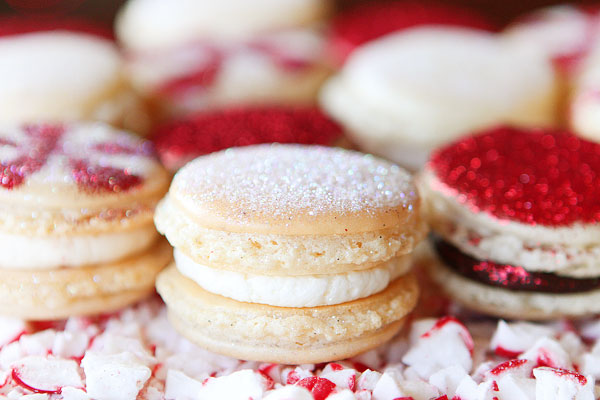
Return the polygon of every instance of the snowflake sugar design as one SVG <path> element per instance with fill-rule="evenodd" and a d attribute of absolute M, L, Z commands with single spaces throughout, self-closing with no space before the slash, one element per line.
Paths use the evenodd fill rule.
<path fill-rule="evenodd" d="M 80 190 L 87 192 L 119 192 L 129 190 L 142 184 L 144 179 L 141 175 L 132 173 L 129 168 L 124 168 L 113 165 L 111 158 L 123 155 L 150 157 L 152 151 L 148 142 L 131 140 L 125 135 L 108 134 L 108 140 L 93 141 L 85 128 L 82 132 L 71 126 L 55 124 L 31 124 L 22 126 L 16 137 L 0 136 L 0 147 L 2 151 L 0 159 L 0 185 L 5 189 L 14 189 L 24 184 L 35 174 L 45 172 L 57 179 L 74 182 Z M 94 156 L 102 156 L 102 162 L 96 161 Z M 97 129 L 96 125 L 89 126 Z"/>

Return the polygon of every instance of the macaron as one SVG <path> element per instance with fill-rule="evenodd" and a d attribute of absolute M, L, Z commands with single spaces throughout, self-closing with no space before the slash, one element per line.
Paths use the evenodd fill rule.
<path fill-rule="evenodd" d="M 597 261 L 600 250 L 600 208 L 598 200 L 600 193 L 600 145 L 561 131 L 500 127 L 456 142 L 435 152 L 420 177 L 420 185 L 425 201 L 425 213 L 435 235 L 434 245 L 438 258 L 431 263 L 432 276 L 451 297 L 470 308 L 506 318 L 547 319 L 561 317 L 577 317 L 600 312 L 600 269 Z"/>
<path fill-rule="evenodd" d="M 449 4 L 432 1 L 425 1 L 405 0 L 401 1 L 373 2 L 364 2 L 356 6 L 348 8 L 339 14 L 332 20 L 330 29 L 329 44 L 331 56 L 335 65 L 341 66 L 351 53 L 360 46 L 368 42 L 390 33 L 417 26 L 426 25 L 440 25 L 461 26 L 484 30 L 495 30 L 494 24 L 484 16 L 471 9 Z"/>
<path fill-rule="evenodd" d="M 363 150 L 392 160 L 414 170 L 420 168 L 426 161 L 431 150 L 451 142 L 476 130 L 502 123 L 512 123 L 525 126 L 551 125 L 555 123 L 557 103 L 555 77 L 551 62 L 541 55 L 510 43 L 493 34 L 474 29 L 450 27 L 418 27 L 391 34 L 369 43 L 354 52 L 339 73 L 326 82 L 320 94 L 320 101 L 325 111 L 345 127 L 347 136 Z"/>
<path fill-rule="evenodd" d="M 327 73 L 324 60 L 325 36 L 317 25 L 321 23 L 329 10 L 330 2 L 318 0 L 264 0 L 252 2 L 229 0 L 216 2 L 208 0 L 197 1 L 179 0 L 170 2 L 169 6 L 150 0 L 130 0 L 125 5 L 117 18 L 116 27 L 117 36 L 127 55 L 130 75 L 135 87 L 151 99 L 163 116 L 179 115 L 202 109 L 232 104 L 279 103 L 302 104 L 314 102 L 318 87 Z"/>
<path fill-rule="evenodd" d="M 312 363 L 346 358 L 368 350 L 389 339 L 397 332 L 416 303 L 418 290 L 411 268 L 410 253 L 426 232 L 419 213 L 420 201 L 410 175 L 398 166 L 372 156 L 346 150 L 317 146 L 271 144 L 235 148 L 201 157 L 186 165 L 176 174 L 168 194 L 159 204 L 155 217 L 156 225 L 174 247 L 175 262 L 157 279 L 157 289 L 167 306 L 170 319 L 177 330 L 192 341 L 212 351 L 243 359 L 287 363 Z"/>
<path fill-rule="evenodd" d="M 149 118 L 144 105 L 134 93 L 126 79 L 122 58 L 114 42 L 101 34 L 102 30 L 92 26 L 88 29 L 85 22 L 59 19 L 55 20 L 11 17 L 0 21 L 0 57 L 3 61 L 0 68 L 0 122 L 13 124 L 39 122 L 58 122 L 82 120 L 98 120 L 141 133 L 149 128 Z"/>
<path fill-rule="evenodd" d="M 232 147 L 274 142 L 283 143 L 330 145 L 343 144 L 342 128 L 326 116 L 317 107 L 273 107 L 236 107 L 198 113 L 191 116 L 166 123 L 157 127 L 151 136 L 161 161 L 170 171 L 174 172 L 196 157 Z"/>
<path fill-rule="evenodd" d="M 599 9 L 587 8 L 570 4 L 562 4 L 536 10 L 520 17 L 512 23 L 503 31 L 503 35 L 509 40 L 529 47 L 531 51 L 540 52 L 550 59 L 559 73 L 566 77 L 576 74 L 581 63 L 586 57 L 589 51 L 597 41 L 598 35 Z"/>
<path fill-rule="evenodd" d="M 2 124 L 0 131 L 0 206 L 4 211 L 0 220 L 0 314 L 33 320 L 65 318 L 71 316 L 110 312 L 139 300 L 153 292 L 154 278 L 171 259 L 170 249 L 154 229 L 152 218 L 155 205 L 165 192 L 169 181 L 168 174 L 153 155 L 150 143 L 100 123 Z"/>
<path fill-rule="evenodd" d="M 571 129 L 578 135 L 586 139 L 596 142 L 600 142 L 600 118 L 598 113 L 600 112 L 600 42 L 597 42 L 589 51 L 585 60 L 580 63 L 579 72 L 572 80 L 568 106 L 567 107 L 568 122 Z"/>

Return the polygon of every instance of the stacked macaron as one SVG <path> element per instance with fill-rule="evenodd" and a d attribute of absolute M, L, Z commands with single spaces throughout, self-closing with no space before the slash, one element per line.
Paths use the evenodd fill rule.
<path fill-rule="evenodd" d="M 340 72 L 326 83 L 321 93 L 321 102 L 325 110 L 345 127 L 350 138 L 363 150 L 386 157 L 412 169 L 417 169 L 423 165 L 431 150 L 477 130 L 501 123 L 511 123 L 528 126 L 543 126 L 555 123 L 556 105 L 555 77 L 551 62 L 544 56 L 504 40 L 497 35 L 474 29 L 451 27 L 418 27 L 391 34 L 365 45 L 353 53 Z"/>
<path fill-rule="evenodd" d="M 170 248 L 155 231 L 152 221 L 154 206 L 167 189 L 168 174 L 152 154 L 150 143 L 99 123 L 74 123 L 70 124 L 36 124 L 20 125 L 2 124 L 0 130 L 0 269 L 0 314 L 29 319 L 54 319 L 112 311 L 143 298 L 153 291 L 154 280 L 159 271 L 170 261 Z"/>
<path fill-rule="evenodd" d="M 410 271 L 410 253 L 425 233 L 419 214 L 419 197 L 408 174 L 399 167 L 374 157 L 341 149 L 313 146 L 272 144 L 235 148 L 201 157 L 188 164 L 176 174 L 167 197 L 156 207 L 155 224 L 175 248 L 175 264 L 158 277 L 157 289 L 167 304 L 171 321 L 178 331 L 196 343 L 213 351 L 244 359 L 290 363 L 309 363 L 345 358 L 374 347 L 395 334 L 416 302 L 417 285 Z"/>
<path fill-rule="evenodd" d="M 326 145 L 343 144 L 341 128 L 315 107 L 277 107 L 228 108 L 214 111 L 208 111 L 164 124 L 156 128 L 151 136 L 163 165 L 173 172 L 196 157 L 232 147 L 266 143 L 289 143 Z"/>
<path fill-rule="evenodd" d="M 435 247 L 439 260 L 432 264 L 433 276 L 452 297 L 471 308 L 495 315 L 517 318 L 544 319 L 563 316 L 579 316 L 600 312 L 600 242 L 598 233 L 600 218 L 600 145 L 561 132 L 499 128 L 455 143 L 436 152 L 427 165 L 421 177 L 422 190 L 426 199 L 426 213 L 436 236 Z"/>
<path fill-rule="evenodd" d="M 222 0 L 217 2 L 209 0 L 179 0 L 163 3 L 150 0 L 131 0 L 126 4 L 117 20 L 117 36 L 128 54 L 131 78 L 135 86 L 153 100 L 165 114 L 186 112 L 225 104 L 266 102 L 273 103 L 304 103 L 313 101 L 317 90 L 327 71 L 323 63 L 324 37 L 317 26 L 328 12 L 329 0 L 264 0 L 258 1 Z"/>
<path fill-rule="evenodd" d="M 143 104 L 133 92 L 126 79 L 122 60 L 117 47 L 100 29 L 79 20 L 59 20 L 23 18 L 6 18 L 0 21 L 0 88 L 0 122 L 15 123 L 26 123 L 36 121 L 100 120 L 138 132 L 144 132 L 149 126 L 149 119 Z"/>

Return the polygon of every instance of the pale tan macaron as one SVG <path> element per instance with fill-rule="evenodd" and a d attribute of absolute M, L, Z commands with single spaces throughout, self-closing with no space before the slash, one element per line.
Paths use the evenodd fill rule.
<path fill-rule="evenodd" d="M 419 215 L 420 200 L 409 174 L 397 166 L 371 156 L 345 150 L 313 146 L 289 145 L 261 145 L 228 150 L 199 158 L 177 172 L 166 198 L 157 207 L 155 223 L 175 248 L 175 266 L 158 277 L 157 288 L 167 304 L 173 323 L 188 338 L 212 350 L 245 359 L 298 363 L 334 360 L 362 352 L 391 337 L 400 327 L 404 317 L 415 306 L 418 289 L 410 271 L 410 253 L 426 232 Z"/>
<path fill-rule="evenodd" d="M 0 127 L 0 210 L 0 263 L 2 295 L 0 299 L 0 312 L 28 319 L 53 319 L 115 310 L 142 298 L 152 291 L 154 277 L 170 260 L 169 252 L 152 225 L 154 207 L 167 188 L 170 177 L 154 156 L 150 143 L 101 123 L 88 123 L 15 125 L 6 123 Z"/>
<path fill-rule="evenodd" d="M 145 106 L 130 86 L 125 73 L 123 60 L 116 44 L 105 38 L 95 35 L 64 30 L 53 30 L 26 33 L 0 37 L 0 57 L 3 61 L 0 66 L 0 123 L 19 123 L 39 121 L 53 121 L 98 120 L 143 134 L 150 128 L 150 118 Z"/>
<path fill-rule="evenodd" d="M 391 34 L 366 44 L 353 53 L 339 73 L 326 82 L 320 94 L 320 100 L 324 110 L 345 127 L 349 138 L 363 150 L 385 157 L 413 170 L 419 169 L 427 159 L 430 151 L 479 129 L 504 123 L 509 123 L 526 126 L 547 126 L 556 123 L 557 96 L 555 75 L 551 62 L 544 56 L 508 41 L 494 34 L 473 29 L 452 27 L 418 27 Z"/>
<path fill-rule="evenodd" d="M 319 87 L 328 73 L 325 60 L 325 35 L 321 26 L 331 6 L 330 0 L 263 0 L 250 2 L 243 0 L 171 0 L 168 4 L 149 0 L 130 0 L 125 4 L 116 21 L 116 34 L 127 55 L 130 77 L 136 88 L 156 104 L 165 116 L 232 104 L 313 104 Z"/>

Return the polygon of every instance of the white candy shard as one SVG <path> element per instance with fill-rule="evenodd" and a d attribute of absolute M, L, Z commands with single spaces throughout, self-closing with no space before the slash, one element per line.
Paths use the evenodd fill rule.
<path fill-rule="evenodd" d="M 240 400 L 255 400 L 262 399 L 264 393 L 267 389 L 267 381 L 260 373 L 250 370 L 241 370 L 226 376 L 215 378 L 209 378 L 203 383 L 202 388 L 198 394 L 200 399 L 217 399 Z"/>
<path fill-rule="evenodd" d="M 174 370 L 169 370 L 167 373 L 165 388 L 165 399 L 192 400 L 200 399 L 199 394 L 202 389 L 202 382 L 189 377 L 180 371 Z"/>
<path fill-rule="evenodd" d="M 88 351 L 83 359 L 81 364 L 84 370 L 86 376 L 87 392 L 92 398 L 99 400 L 135 400 L 138 394 L 151 375 L 151 370 L 138 359 L 133 353 L 125 352 L 118 354 L 106 355 L 93 351 Z"/>
<path fill-rule="evenodd" d="M 440 370 L 432 374 L 429 379 L 429 383 L 438 389 L 442 393 L 447 394 L 450 399 L 455 396 L 459 383 L 468 375 L 464 368 L 458 365 L 453 365 Z"/>
<path fill-rule="evenodd" d="M 267 392 L 267 394 L 264 398 L 264 400 L 314 400 L 312 394 L 306 389 L 302 387 L 290 385 L 271 391 Z"/>
<path fill-rule="evenodd" d="M 546 367 L 535 368 L 533 373 L 536 379 L 536 398 L 547 400 L 594 400 L 594 379 L 590 376 L 586 377 L 575 372 L 566 370 Z"/>

